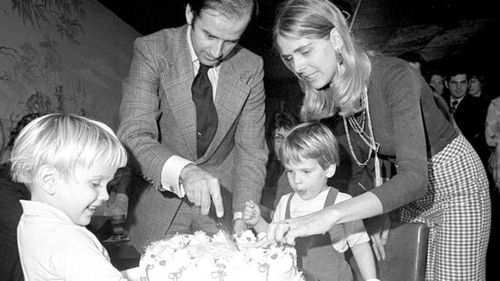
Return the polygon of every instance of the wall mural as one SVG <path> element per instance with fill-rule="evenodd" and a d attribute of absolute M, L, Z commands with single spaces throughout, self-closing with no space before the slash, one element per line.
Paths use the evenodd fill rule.
<path fill-rule="evenodd" d="M 117 112 L 121 95 L 121 81 L 127 72 L 132 49 L 132 42 L 139 34 L 120 20 L 95 0 L 0 0 L 0 76 L 0 158 L 2 163 L 8 156 L 12 143 L 11 136 L 20 130 L 17 124 L 23 124 L 33 116 L 54 112 L 73 113 L 97 119 L 106 123 L 115 129 L 117 125 Z"/>

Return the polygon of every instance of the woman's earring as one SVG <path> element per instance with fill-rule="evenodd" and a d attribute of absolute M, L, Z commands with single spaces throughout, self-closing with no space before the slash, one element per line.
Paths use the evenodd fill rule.
<path fill-rule="evenodd" d="M 341 52 L 339 51 L 341 50 L 337 50 L 336 52 L 335 50 L 335 54 L 337 62 L 339 65 L 343 65 L 344 60 Z"/>

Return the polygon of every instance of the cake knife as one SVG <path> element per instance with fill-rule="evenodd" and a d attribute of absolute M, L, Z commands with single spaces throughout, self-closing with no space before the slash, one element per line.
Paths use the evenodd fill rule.
<path fill-rule="evenodd" d="M 224 236 L 230 248 L 233 252 L 239 252 L 240 250 L 236 243 L 235 239 L 230 233 L 228 229 L 220 217 L 217 217 L 216 222 L 216 224 L 217 226 Z"/>

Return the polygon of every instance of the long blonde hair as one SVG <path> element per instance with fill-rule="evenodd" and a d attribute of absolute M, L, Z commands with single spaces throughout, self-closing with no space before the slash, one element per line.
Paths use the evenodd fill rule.
<path fill-rule="evenodd" d="M 341 11 L 333 4 L 326 0 L 288 0 L 279 6 L 273 31 L 274 43 L 278 36 L 297 38 L 304 37 L 314 39 L 326 38 L 335 27 L 343 43 L 339 53 L 343 59 L 341 64 L 329 87 L 321 90 L 316 90 L 306 81 L 299 78 L 299 82 L 305 94 L 301 111 L 301 116 L 304 121 L 317 120 L 332 116 L 338 111 L 340 115 L 345 116 L 353 114 L 361 110 L 364 105 L 361 101 L 371 73 L 371 63 L 367 54 L 354 43 L 347 23 Z"/>

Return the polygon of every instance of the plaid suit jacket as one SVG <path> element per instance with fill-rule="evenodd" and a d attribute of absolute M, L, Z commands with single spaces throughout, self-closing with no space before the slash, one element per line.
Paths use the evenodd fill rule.
<path fill-rule="evenodd" d="M 154 187 L 147 191 L 148 200 L 139 201 L 138 204 L 147 204 L 140 209 L 144 212 L 135 214 L 138 221 L 147 216 L 157 216 L 150 223 L 162 225 L 163 229 L 172 218 L 168 216 L 175 210 L 163 210 L 173 206 L 164 203 L 169 200 L 156 190 L 160 185 L 161 172 L 166 161 L 173 155 L 178 155 L 194 162 L 217 177 L 222 186 L 232 193 L 232 211 L 242 211 L 245 201 L 251 199 L 259 203 L 265 176 L 265 168 L 268 152 L 264 137 L 265 109 L 265 98 L 263 80 L 263 59 L 238 45 L 221 65 L 215 103 L 219 119 L 219 124 L 213 140 L 204 156 L 197 158 L 196 141 L 196 115 L 195 106 L 192 100 L 191 87 L 194 77 L 194 73 L 187 41 L 187 24 L 181 27 L 165 29 L 150 35 L 136 39 L 134 43 L 134 53 L 128 77 L 123 81 L 123 88 L 118 136 L 132 153 L 142 174 Z"/>

